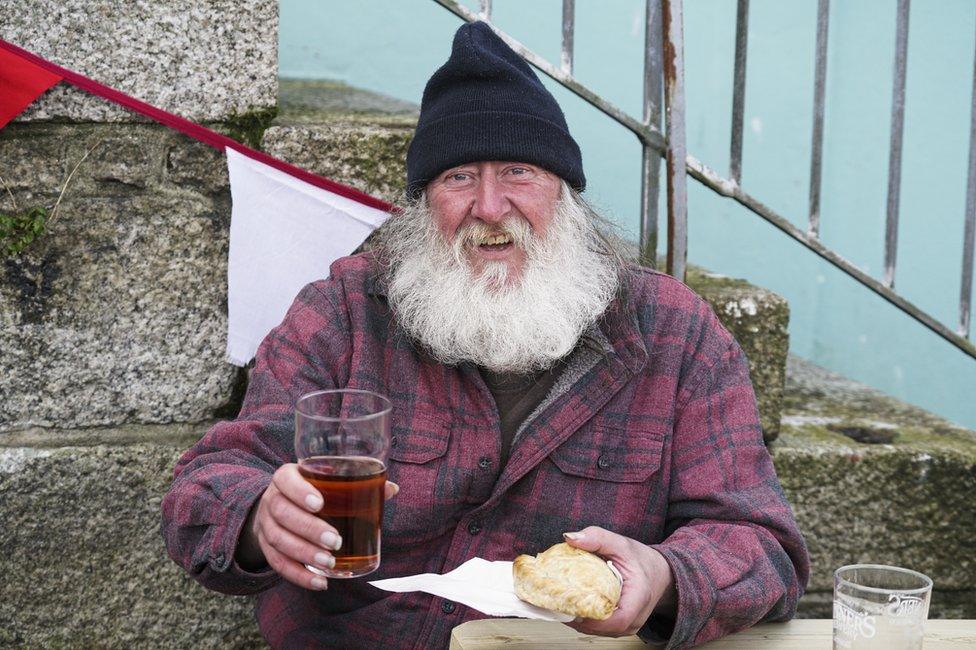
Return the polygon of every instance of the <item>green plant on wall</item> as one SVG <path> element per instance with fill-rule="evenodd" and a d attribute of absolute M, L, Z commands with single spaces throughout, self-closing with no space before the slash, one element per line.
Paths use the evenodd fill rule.
<path fill-rule="evenodd" d="M 101 143 L 101 139 L 90 147 L 70 172 L 54 205 L 49 208 L 45 206 L 34 206 L 22 210 L 18 207 L 15 197 L 1 176 L 0 183 L 9 195 L 13 210 L 12 214 L 0 211 L 0 257 L 12 257 L 20 254 L 45 233 L 53 222 L 57 214 L 57 210 L 74 175 L 84 161 Z"/>
<path fill-rule="evenodd" d="M 47 208 L 38 206 L 24 211 L 18 211 L 15 203 L 13 214 L 6 214 L 0 211 L 0 245 L 2 249 L 3 256 L 11 256 L 19 254 L 44 232 L 48 221 L 49 215 Z"/>

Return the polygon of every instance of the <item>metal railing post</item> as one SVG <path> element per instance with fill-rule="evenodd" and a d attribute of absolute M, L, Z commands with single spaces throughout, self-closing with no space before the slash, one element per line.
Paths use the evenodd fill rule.
<path fill-rule="evenodd" d="M 886 229 L 885 234 L 884 270 L 884 284 L 890 288 L 894 287 L 896 267 L 902 154 L 905 88 L 907 61 L 907 47 L 910 0 L 899 0 L 896 28 L 896 39 L 892 101 L 891 126 L 889 157 Z"/>
<path fill-rule="evenodd" d="M 970 333 L 971 305 L 973 289 L 974 241 L 976 237 L 976 55 L 974 55 L 970 134 L 966 200 L 965 207 L 961 285 L 960 290 L 960 317 L 959 334 L 964 337 L 969 337 Z"/>
<path fill-rule="evenodd" d="M 571 76 L 573 71 L 574 40 L 575 22 L 575 13 L 574 0 L 563 0 L 562 11 L 562 35 L 561 58 L 561 70 L 566 74 Z"/>
<path fill-rule="evenodd" d="M 664 58 L 663 64 L 665 105 L 667 186 L 668 226 L 668 238 L 666 272 L 681 281 L 685 279 L 687 253 L 687 197 L 684 80 L 682 0 L 663 0 Z"/>
<path fill-rule="evenodd" d="M 820 203 L 821 191 L 824 113 L 829 16 L 829 0 L 818 0 L 815 67 L 813 122 L 809 200 L 809 218 L 808 235 L 819 238 L 820 222 Z"/>
<path fill-rule="evenodd" d="M 738 0 L 737 10 L 732 109 L 730 154 L 730 178 L 736 185 L 741 185 L 742 167 L 742 145 L 746 76 L 749 0 Z"/>
<path fill-rule="evenodd" d="M 644 78 L 643 83 L 643 121 L 646 126 L 660 130 L 663 81 L 662 63 L 663 57 L 662 46 L 663 32 L 660 0 L 645 0 Z M 639 260 L 642 265 L 657 269 L 659 180 L 661 159 L 660 152 L 649 143 L 642 141 L 640 244 Z"/>

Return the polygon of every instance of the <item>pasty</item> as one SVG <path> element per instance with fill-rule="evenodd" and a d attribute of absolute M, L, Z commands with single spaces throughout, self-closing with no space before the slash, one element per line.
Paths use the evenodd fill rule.
<path fill-rule="evenodd" d="M 621 593 L 621 581 L 603 559 L 593 553 L 572 547 L 565 543 L 558 543 L 536 556 L 520 555 L 513 561 L 513 572 L 515 592 L 520 599 L 540 607 L 580 617 L 602 620 L 609 618 L 616 607 Z"/>

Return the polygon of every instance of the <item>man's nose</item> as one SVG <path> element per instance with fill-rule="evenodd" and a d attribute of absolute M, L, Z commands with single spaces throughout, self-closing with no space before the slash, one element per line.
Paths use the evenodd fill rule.
<path fill-rule="evenodd" d="M 474 201 L 471 212 L 472 216 L 488 223 L 497 223 L 510 213 L 511 206 L 504 187 L 493 175 L 485 175 L 479 178 Z"/>

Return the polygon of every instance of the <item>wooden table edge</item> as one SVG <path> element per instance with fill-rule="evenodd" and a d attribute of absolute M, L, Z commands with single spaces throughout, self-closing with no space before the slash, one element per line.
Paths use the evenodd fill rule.
<path fill-rule="evenodd" d="M 616 638 L 586 636 L 560 623 L 522 619 L 489 618 L 464 623 L 451 630 L 450 650 L 479 650 L 491 648 L 518 650 L 525 648 L 578 648 L 617 650 L 641 650 L 649 647 L 635 636 Z M 816 647 L 830 648 L 832 636 L 832 619 L 794 619 L 785 623 L 769 623 L 760 625 L 700 646 L 709 650 L 743 650 L 747 648 L 764 648 L 789 650 Z M 976 648 L 976 619 L 931 619 L 926 622 L 925 650 L 960 650 L 964 648 Z"/>

